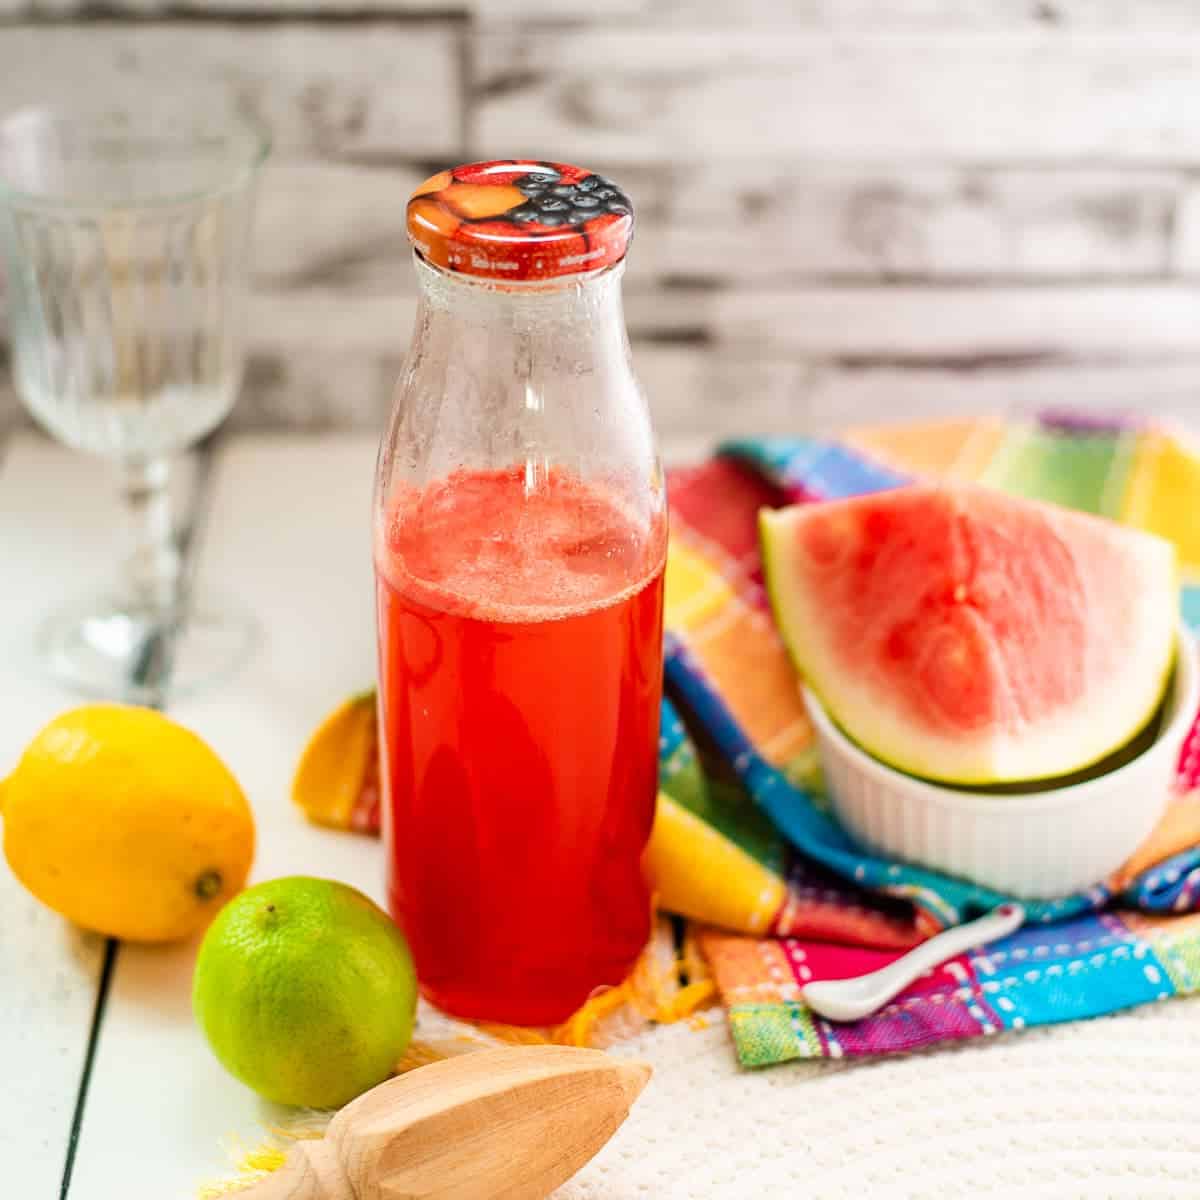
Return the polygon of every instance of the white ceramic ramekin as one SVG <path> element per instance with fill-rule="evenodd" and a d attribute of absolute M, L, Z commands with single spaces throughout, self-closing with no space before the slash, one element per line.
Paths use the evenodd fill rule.
<path fill-rule="evenodd" d="M 881 854 L 961 877 L 1018 898 L 1055 898 L 1102 882 L 1121 866 L 1151 831 L 1167 804 L 1180 751 L 1200 701 L 1200 676 L 1193 637 L 1181 624 L 1173 691 L 1156 740 L 1135 758 L 1107 774 L 1079 783 L 1039 792 L 992 794 L 963 791 L 919 780 L 880 763 L 852 742 L 834 723 L 818 699 L 806 688 L 803 694 L 818 737 L 826 783 L 835 812 L 846 828 L 865 846 Z"/>

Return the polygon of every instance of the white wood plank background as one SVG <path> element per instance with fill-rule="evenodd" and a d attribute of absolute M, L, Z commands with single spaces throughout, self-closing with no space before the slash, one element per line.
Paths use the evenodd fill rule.
<path fill-rule="evenodd" d="M 646 289 L 660 281 L 753 284 L 818 278 L 886 283 L 899 279 L 1062 282 L 1081 278 L 1142 279 L 1186 269 L 1196 252 L 1192 193 L 1176 174 L 1165 170 L 934 168 L 858 165 L 840 167 L 787 160 L 734 170 L 720 162 L 685 167 L 613 167 L 638 207 L 638 232 L 627 270 L 630 283 Z M 324 285 L 347 295 L 412 291 L 402 204 L 426 170 L 406 163 L 274 162 L 263 178 L 255 250 L 259 285 L 272 290 Z"/>
<path fill-rule="evenodd" d="M 958 361 L 964 366 L 999 357 L 1128 360 L 1196 357 L 1200 341 L 1200 286 L 1172 283 L 1133 285 L 1097 284 L 1043 290 L 1017 286 L 978 288 L 960 286 L 875 288 L 861 286 L 709 289 L 682 287 L 663 293 L 630 288 L 625 298 L 629 324 L 657 344 L 704 333 L 707 344 L 790 353 L 800 360 Z M 346 304 L 335 289 L 316 288 L 257 295 L 251 309 L 260 353 L 357 356 L 363 362 L 389 359 L 397 365 L 406 350 L 415 309 L 415 297 L 382 295 Z"/>
<path fill-rule="evenodd" d="M 1200 14 L 1189 0 L 1009 0 L 796 0 L 783 10 L 778 0 L 744 0 L 737 11 L 748 20 L 779 20 L 782 12 L 794 25 L 822 30 L 985 30 L 1054 27 L 1101 29 L 1128 27 L 1151 30 L 1196 28 L 1200 23 Z M 443 15 L 450 10 L 483 21 L 557 19 L 604 21 L 635 19 L 642 22 L 694 25 L 728 22 L 729 6 L 721 0 L 461 0 L 453 5 L 441 0 L 120 0 L 113 0 L 104 10 L 139 16 L 179 12 L 210 12 L 240 14 L 378 13 L 408 16 Z M 86 0 L 0 0 L 0 14 L 23 18 L 69 16 L 88 7 Z"/>
<path fill-rule="evenodd" d="M 642 290 L 630 284 L 627 307 L 630 323 L 642 333 L 633 348 L 661 436 L 675 437 L 704 432 L 723 437 L 751 431 L 804 433 L 850 423 L 883 420 L 901 411 L 910 415 L 1036 407 L 1036 396 L 1073 407 L 1135 407 L 1167 388 L 1171 414 L 1200 413 L 1200 290 L 1194 284 L 1102 284 L 1059 288 L 942 286 L 757 288 Z M 245 392 L 232 421 L 240 428 L 378 429 L 382 427 L 416 307 L 411 295 L 377 295 L 348 300 L 336 289 L 314 287 L 256 295 L 251 317 L 259 333 Z M 937 402 L 912 404 L 928 390 Z"/>
<path fill-rule="evenodd" d="M 639 163 L 722 159 L 732 164 L 777 156 L 837 161 L 982 161 L 1151 163 L 1194 162 L 1200 153 L 1200 130 L 1189 118 L 1200 60 L 1200 37 L 1191 33 L 1091 32 L 1064 38 L 1051 31 L 998 33 L 985 37 L 955 33 L 819 35 L 730 24 L 727 28 L 695 29 L 683 40 L 671 29 L 593 28 L 535 32 L 508 29 L 477 35 L 473 47 L 480 97 L 471 148 L 484 157 L 508 153 L 511 147 L 540 147 L 542 152 Z"/>
<path fill-rule="evenodd" d="M 277 155 L 370 155 L 395 153 L 453 155 L 459 140 L 457 57 L 453 35 L 447 22 L 433 21 L 418 27 L 358 22 L 347 27 L 309 22 L 254 24 L 231 29 L 205 22 L 129 23 L 98 21 L 79 27 L 54 25 L 16 26 L 0 30 L 0 111 L 46 103 L 88 111 L 100 97 L 110 105 L 140 105 L 157 101 L 222 111 L 238 111 L 257 118 L 271 130 Z M 421 94 L 437 98 L 437 103 L 415 104 Z"/>
<path fill-rule="evenodd" d="M 130 98 L 188 97 L 198 109 L 247 111 L 273 126 L 277 151 L 262 180 L 249 391 L 234 420 L 244 428 L 378 428 L 410 329 L 412 283 L 402 204 L 415 182 L 444 163 L 488 153 L 570 157 L 619 177 L 636 197 L 640 225 L 628 272 L 630 330 L 644 360 L 689 348 L 737 394 L 714 404 L 699 391 L 665 393 L 656 402 L 663 432 L 809 429 L 824 407 L 803 380 L 833 382 L 861 408 L 844 419 L 875 420 L 896 406 L 886 394 L 859 386 L 864 368 L 910 395 L 943 366 L 936 392 L 960 388 L 964 411 L 1002 392 L 1013 363 L 1088 373 L 1100 364 L 1133 372 L 1200 358 L 1193 289 L 1200 274 L 1200 133 L 1191 115 L 1200 96 L 1200 8 L 1186 0 L 749 0 L 734 12 L 713 0 L 260 0 L 123 0 L 83 17 L 75 0 L 0 0 L 0 110 L 40 100 L 91 106 Z M 762 389 L 736 380 L 745 360 L 766 362 Z M 0 390 L 0 425 L 25 419 L 8 390 Z M 1086 390 L 1065 399 L 1094 403 Z"/>

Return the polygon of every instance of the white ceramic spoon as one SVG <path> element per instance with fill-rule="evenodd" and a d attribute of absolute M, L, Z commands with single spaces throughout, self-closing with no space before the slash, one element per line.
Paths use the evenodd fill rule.
<path fill-rule="evenodd" d="M 885 967 L 857 977 L 808 983 L 801 991 L 801 999 L 818 1015 L 834 1021 L 853 1021 L 862 1019 L 876 1012 L 925 972 L 964 952 L 1013 933 L 1024 923 L 1026 912 L 1020 904 L 1011 903 L 1000 906 L 978 919 L 947 930 L 923 943 Z"/>

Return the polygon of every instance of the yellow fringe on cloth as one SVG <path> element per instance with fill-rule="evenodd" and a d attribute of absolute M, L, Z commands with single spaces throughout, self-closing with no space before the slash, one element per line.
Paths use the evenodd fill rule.
<path fill-rule="evenodd" d="M 311 1114 L 299 1120 L 295 1126 L 287 1128 L 271 1127 L 268 1131 L 268 1138 L 250 1150 L 238 1150 L 234 1142 L 233 1150 L 238 1176 L 232 1180 L 205 1185 L 199 1191 L 199 1200 L 215 1200 L 241 1191 L 282 1167 L 291 1141 L 321 1138 L 329 1119 L 329 1114 Z"/>

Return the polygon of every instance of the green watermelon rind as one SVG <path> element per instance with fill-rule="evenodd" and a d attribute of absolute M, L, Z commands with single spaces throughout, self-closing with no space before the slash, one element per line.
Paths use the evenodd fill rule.
<path fill-rule="evenodd" d="M 1087 770 L 1118 752 L 1125 744 L 1142 735 L 1158 714 L 1173 677 L 1177 651 L 1174 619 L 1167 623 L 1170 631 L 1168 651 L 1158 675 L 1158 684 L 1152 701 L 1120 741 L 1094 750 L 1088 754 L 1027 773 L 996 773 L 984 767 L 973 770 L 947 772 L 943 765 L 889 746 L 881 747 L 861 730 L 847 728 L 839 709 L 821 682 L 805 671 L 806 641 L 795 621 L 788 619 L 792 607 L 786 598 L 785 539 L 774 537 L 775 528 L 784 529 L 788 512 L 808 509 L 808 504 L 779 509 L 764 508 L 759 511 L 758 524 L 766 590 L 777 627 L 792 662 L 807 687 L 819 699 L 832 720 L 866 752 L 888 766 L 920 778 L 949 786 L 985 787 L 1045 781 Z M 1181 582 L 1174 544 L 1150 532 L 1124 527 L 1128 531 L 1168 548 L 1172 563 L 1172 618 Z"/>

